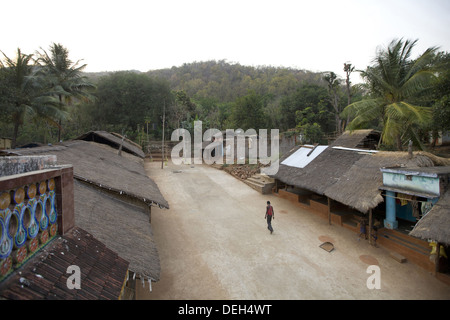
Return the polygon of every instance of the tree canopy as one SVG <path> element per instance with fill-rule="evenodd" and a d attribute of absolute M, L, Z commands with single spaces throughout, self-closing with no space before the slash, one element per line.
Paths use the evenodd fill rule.
<path fill-rule="evenodd" d="M 15 148 L 20 126 L 23 126 L 28 121 L 36 121 L 40 120 L 55 125 L 55 117 L 62 118 L 66 115 L 59 110 L 60 102 L 53 97 L 47 77 L 38 74 L 32 63 L 32 55 L 23 53 L 18 48 L 16 58 L 12 59 L 3 54 L 6 62 L 1 64 L 0 77 L 1 82 L 0 89 L 3 93 L 0 101 L 3 111 L 4 121 L 11 123 L 13 127 L 12 138 L 12 147 Z"/>
<path fill-rule="evenodd" d="M 289 68 L 266 66 L 252 67 L 228 62 L 224 60 L 186 63 L 179 67 L 144 72 L 128 71 L 93 73 L 82 72 L 87 65 L 69 58 L 69 50 L 62 45 L 53 43 L 47 51 L 41 49 L 34 54 L 25 54 L 18 50 L 16 59 L 11 59 L 4 55 L 0 62 L 0 114 L 2 123 L 0 134 L 5 137 L 11 137 L 20 144 L 31 142 L 55 142 L 76 137 L 89 130 L 115 131 L 135 140 L 147 131 L 151 138 L 161 138 L 164 110 L 166 134 L 177 128 L 192 130 L 194 120 L 202 120 L 204 128 L 231 129 L 273 129 L 299 133 L 307 143 L 327 143 L 327 137 L 332 137 L 347 129 L 370 128 L 384 131 L 380 148 L 401 149 L 411 138 L 421 148 L 431 132 L 436 137 L 440 131 L 449 130 L 450 116 L 450 91 L 449 54 L 430 48 L 415 58 L 412 54 L 417 41 L 397 39 L 378 51 L 371 65 L 359 70 L 349 62 L 343 62 L 344 79 L 339 77 L 335 71 L 318 72 Z M 364 82 L 353 85 L 351 76 L 358 71 Z"/>
<path fill-rule="evenodd" d="M 119 71 L 103 77 L 98 81 L 96 95 L 96 102 L 92 110 L 93 119 L 98 129 L 121 132 L 122 133 L 128 132 L 132 137 L 132 132 L 136 132 L 139 125 L 144 125 L 145 118 L 151 123 L 153 131 L 160 128 L 164 103 L 168 106 L 172 103 L 173 99 L 167 82 L 165 81 L 152 78 L 146 75 L 128 71 Z"/>
<path fill-rule="evenodd" d="M 427 125 L 432 115 L 432 110 L 426 106 L 418 104 L 425 96 L 429 96 L 436 79 L 435 70 L 432 62 L 438 48 L 429 48 L 416 59 L 411 58 L 412 51 L 417 42 L 408 40 L 404 41 L 401 39 L 392 41 L 386 49 L 382 49 L 378 52 L 373 64 L 361 73 L 369 93 L 367 98 L 351 104 L 345 108 L 344 116 L 350 115 L 353 119 L 350 125 L 351 129 L 358 128 L 374 120 L 378 120 L 382 130 L 382 142 L 386 145 L 395 145 L 396 149 L 401 150 L 403 145 L 411 139 L 420 145 L 420 139 L 417 133 L 418 129 Z"/>

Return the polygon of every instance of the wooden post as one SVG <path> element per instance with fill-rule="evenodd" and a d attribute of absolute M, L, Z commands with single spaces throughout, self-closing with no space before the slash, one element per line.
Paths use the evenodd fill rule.
<path fill-rule="evenodd" d="M 372 245 L 373 245 L 372 235 L 373 221 L 372 213 L 372 209 L 370 209 L 369 212 L 369 236 L 368 234 L 369 238 L 369 244 Z"/>
<path fill-rule="evenodd" d="M 162 156 L 161 169 L 163 169 L 164 163 L 164 139 L 165 123 L 165 101 L 164 99 L 163 110 L 163 123 L 162 140 Z"/>
<path fill-rule="evenodd" d="M 129 295 L 127 300 L 136 300 L 136 277 L 135 273 L 129 270 L 128 273 L 129 273 L 128 278 L 129 276 L 126 286 L 128 289 L 128 295 Z"/>
<path fill-rule="evenodd" d="M 149 141 L 148 126 L 149 122 L 150 121 L 146 120 L 146 124 L 147 138 L 147 155 L 149 152 Z"/>
<path fill-rule="evenodd" d="M 436 250 L 435 267 L 435 275 L 436 277 L 439 271 L 439 267 L 440 253 L 440 243 L 436 241 Z"/>
<path fill-rule="evenodd" d="M 328 203 L 328 220 L 330 226 L 331 224 L 331 202 L 329 197 L 327 197 Z"/>
<path fill-rule="evenodd" d="M 125 137 L 126 136 L 122 136 L 121 144 L 120 144 L 118 152 L 118 155 L 121 156 L 123 145 Z"/>

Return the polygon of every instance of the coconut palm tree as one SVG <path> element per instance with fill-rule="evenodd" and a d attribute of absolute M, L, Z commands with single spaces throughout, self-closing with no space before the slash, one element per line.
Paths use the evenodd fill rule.
<path fill-rule="evenodd" d="M 323 76 L 323 80 L 326 82 L 328 90 L 330 102 L 333 107 L 334 111 L 336 131 L 339 136 L 342 132 L 342 120 L 340 116 L 342 109 L 340 102 L 340 97 L 339 93 L 341 85 L 341 81 L 334 72 L 328 72 Z"/>
<path fill-rule="evenodd" d="M 345 117 L 349 115 L 353 118 L 349 126 L 349 130 L 360 128 L 377 119 L 382 129 L 380 144 L 395 146 L 399 151 L 406 141 L 412 139 L 418 144 L 417 129 L 431 119 L 431 109 L 416 104 L 417 97 L 426 93 L 433 85 L 435 74 L 431 67 L 431 63 L 437 48 L 429 48 L 416 59 L 411 59 L 411 53 L 418 40 L 412 41 L 392 40 L 387 49 L 379 50 L 372 66 L 367 67 L 366 71 L 360 71 L 362 77 L 365 81 L 365 87 L 369 93 L 369 98 L 348 105 L 341 114 Z"/>
<path fill-rule="evenodd" d="M 42 52 L 37 52 L 38 58 L 36 61 L 40 66 L 40 72 L 45 75 L 50 83 L 53 94 L 57 96 L 62 106 L 66 106 L 71 104 L 74 98 L 88 101 L 92 100 L 92 95 L 88 92 L 95 87 L 82 72 L 86 65 L 86 64 L 80 65 L 80 60 L 74 63 L 69 59 L 69 52 L 63 45 L 54 43 L 50 47 L 50 56 L 46 51 L 41 48 Z M 59 119 L 59 124 L 58 141 L 61 140 L 61 119 Z"/>
<path fill-rule="evenodd" d="M 60 118 L 64 117 L 64 113 L 59 110 L 59 101 L 49 94 L 45 79 L 36 73 L 36 68 L 31 63 L 32 59 L 32 55 L 22 53 L 20 49 L 17 49 L 17 55 L 16 60 L 12 60 L 2 52 L 5 62 L 0 62 L 0 67 L 4 75 L 5 85 L 8 91 L 8 96 L 3 103 L 8 111 L 9 116 L 14 126 L 12 144 L 12 148 L 16 148 L 16 143 L 20 126 L 24 125 L 27 114 L 30 119 L 42 119 L 54 125 L 53 116 Z"/>

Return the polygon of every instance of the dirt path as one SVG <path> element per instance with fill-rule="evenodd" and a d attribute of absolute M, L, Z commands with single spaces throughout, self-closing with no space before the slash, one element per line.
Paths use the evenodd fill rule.
<path fill-rule="evenodd" d="M 175 166 L 170 163 L 162 170 L 159 163 L 146 162 L 146 171 L 156 182 L 170 205 L 170 210 L 152 209 L 152 227 L 161 259 L 161 280 L 153 284 L 151 294 L 147 283 L 145 288 L 138 287 L 138 299 L 287 299 L 450 299 L 450 287 L 435 279 L 432 275 L 411 263 L 400 264 L 390 257 L 385 249 L 371 247 L 366 240 L 357 241 L 357 235 L 347 229 L 333 225 L 315 215 L 273 195 L 262 195 L 225 172 L 204 165 L 186 166 Z M 367 271 L 368 266 L 373 264 L 380 266 L 381 289 L 368 289 L 366 283 L 370 275 Z M 275 210 L 274 233 L 268 231 L 264 217 L 266 200 L 271 200 Z M 331 241 L 336 248 L 329 253 L 318 246 L 325 241 Z"/>

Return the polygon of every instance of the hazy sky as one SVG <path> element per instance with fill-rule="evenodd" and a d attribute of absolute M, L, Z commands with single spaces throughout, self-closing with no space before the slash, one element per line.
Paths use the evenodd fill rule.
<path fill-rule="evenodd" d="M 290 67 L 318 71 L 333 71 L 343 76 L 343 62 L 350 62 L 359 69 L 364 69 L 374 57 L 378 46 L 387 46 L 393 38 L 420 39 L 414 53 L 418 54 L 431 46 L 440 46 L 442 51 L 450 51 L 450 0 L 277 0 L 273 1 L 259 0 L 158 0 L 104 0 L 24 0 L 3 2 L 0 6 L 0 50 L 10 57 L 14 57 L 18 46 L 24 53 L 33 53 L 41 48 L 46 49 L 54 42 L 62 44 L 69 49 L 71 60 L 81 60 L 88 65 L 86 71 L 112 71 L 133 69 L 144 71 L 172 67 L 196 61 L 220 60 L 254 66 L 263 65 Z"/>

